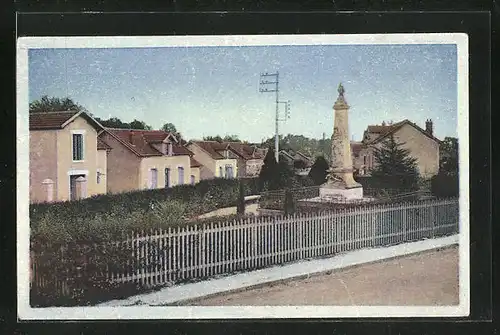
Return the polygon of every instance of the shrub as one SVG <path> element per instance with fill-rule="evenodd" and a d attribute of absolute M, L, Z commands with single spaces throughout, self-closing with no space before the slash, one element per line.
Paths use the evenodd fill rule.
<path fill-rule="evenodd" d="M 326 180 L 328 173 L 329 165 L 325 158 L 322 156 L 318 156 L 311 169 L 309 173 L 309 176 L 315 185 L 320 185 L 327 181 Z"/>
<path fill-rule="evenodd" d="M 384 193 L 402 193 L 407 192 L 414 191 L 418 189 L 418 185 L 411 180 L 407 183 L 404 182 L 401 177 L 397 176 L 376 176 L 378 177 L 370 176 L 356 176 L 356 181 L 360 183 L 365 189 L 370 190 L 378 191 Z"/>

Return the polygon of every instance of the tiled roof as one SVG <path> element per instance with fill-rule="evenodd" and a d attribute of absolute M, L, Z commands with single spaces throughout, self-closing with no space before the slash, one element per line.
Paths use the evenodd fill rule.
<path fill-rule="evenodd" d="M 201 167 L 202 165 L 202 164 L 198 162 L 198 161 L 191 157 L 190 160 L 191 161 L 190 164 L 191 167 Z"/>
<path fill-rule="evenodd" d="M 99 137 L 97 139 L 97 150 L 111 150 L 111 147 L 106 143 Z"/>
<path fill-rule="evenodd" d="M 61 129 L 64 123 L 70 119 L 78 113 L 77 111 L 64 111 L 60 112 L 47 112 L 29 113 L 29 130 Z"/>
<path fill-rule="evenodd" d="M 191 151 L 184 146 L 182 145 L 177 144 L 173 144 L 172 148 L 174 155 L 187 155 L 191 156 L 195 154 L 191 152 Z"/>
<path fill-rule="evenodd" d="M 440 144 L 441 141 L 420 127 L 416 124 L 412 122 L 407 119 L 390 125 L 382 126 L 369 126 L 365 132 L 374 134 L 378 134 L 378 136 L 371 140 L 370 140 L 368 144 L 372 144 L 380 141 L 388 136 L 393 133 L 394 133 L 406 124 L 410 125 L 419 131 L 424 135 L 434 140 Z M 379 131 L 378 133 L 375 131 Z"/>
<path fill-rule="evenodd" d="M 279 154 L 280 156 L 284 156 L 286 159 L 290 160 L 294 160 L 294 157 L 288 152 L 284 150 L 280 150 Z"/>
<path fill-rule="evenodd" d="M 193 143 L 199 146 L 211 156 L 211 158 L 216 159 L 224 159 L 224 156 L 217 151 L 219 151 L 224 150 L 225 146 L 224 148 L 221 143 L 214 141 L 193 141 Z"/>
<path fill-rule="evenodd" d="M 191 141 L 200 147 L 210 155 L 214 159 L 224 159 L 224 156 L 220 153 L 225 150 L 230 150 L 242 158 L 246 160 L 255 159 L 264 159 L 267 150 L 263 150 L 259 149 L 252 145 L 246 143 L 238 142 L 228 142 L 206 141 Z"/>
<path fill-rule="evenodd" d="M 162 156 L 163 154 L 150 144 L 162 142 L 170 133 L 156 130 L 136 130 L 126 129 L 106 128 L 106 131 L 119 140 L 124 145 L 139 156 Z M 172 147 L 174 155 L 192 155 L 192 153 L 183 146 L 174 143 Z"/>
<path fill-rule="evenodd" d="M 308 161 L 312 161 L 312 159 L 308 156 L 298 151 L 296 152 L 296 156 L 298 155 L 304 159 L 304 160 Z"/>
<path fill-rule="evenodd" d="M 393 126 L 391 125 L 369 125 L 367 128 L 367 132 L 377 134 L 382 134 L 387 132 L 391 130 Z"/>
<path fill-rule="evenodd" d="M 144 132 L 143 133 L 144 138 L 150 143 L 159 143 L 163 141 L 169 134 L 169 133 L 163 131 L 159 131 L 151 130 L 150 131 Z"/>
<path fill-rule="evenodd" d="M 245 143 L 239 142 L 225 142 L 230 145 L 229 146 L 243 158 L 246 160 L 255 159 L 264 159 L 266 151 L 262 150 L 259 150 L 256 146 Z"/>
<path fill-rule="evenodd" d="M 84 118 L 88 123 L 98 130 L 102 130 L 103 128 L 101 124 L 94 119 L 88 114 L 84 112 L 72 111 L 62 111 L 58 112 L 42 112 L 30 113 L 29 118 L 29 130 L 54 130 L 61 129 L 66 126 L 68 122 L 80 117 Z"/>
<path fill-rule="evenodd" d="M 287 160 L 290 164 L 291 163 L 295 161 L 303 161 L 306 165 L 307 167 L 311 167 L 313 164 L 313 159 L 312 159 L 306 155 L 298 151 L 295 151 L 291 149 L 282 149 L 284 150 L 280 150 L 280 156 Z"/>

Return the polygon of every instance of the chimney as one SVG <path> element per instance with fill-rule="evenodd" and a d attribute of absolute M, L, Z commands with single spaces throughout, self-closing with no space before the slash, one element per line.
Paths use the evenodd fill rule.
<path fill-rule="evenodd" d="M 431 119 L 427 119 L 425 124 L 426 132 L 432 136 L 433 136 L 433 123 Z"/>

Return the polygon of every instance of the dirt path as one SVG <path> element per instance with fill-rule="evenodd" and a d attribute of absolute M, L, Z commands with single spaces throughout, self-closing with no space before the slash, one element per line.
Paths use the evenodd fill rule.
<path fill-rule="evenodd" d="M 300 280 L 294 280 L 269 286 L 202 299 L 186 304 L 190 305 L 211 306 L 252 305 L 407 305 L 455 305 L 459 304 L 458 273 L 458 247 L 454 247 L 438 251 L 433 251 L 383 262 L 364 265 L 341 271 Z"/>
<path fill-rule="evenodd" d="M 206 213 L 199 216 L 200 219 L 217 216 L 222 216 L 233 215 L 237 213 L 237 207 L 226 207 L 228 208 L 223 208 L 215 210 L 211 212 Z M 252 205 L 247 205 L 245 209 L 245 213 L 250 214 L 248 213 L 253 213 L 254 215 L 258 215 L 258 210 L 257 212 L 258 204 L 250 204 Z"/>

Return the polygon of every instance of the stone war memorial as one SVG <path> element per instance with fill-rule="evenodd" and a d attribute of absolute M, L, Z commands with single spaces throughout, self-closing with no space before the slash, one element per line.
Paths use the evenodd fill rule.
<path fill-rule="evenodd" d="M 354 180 L 350 141 L 348 112 L 350 108 L 345 99 L 345 90 L 342 84 L 339 84 L 338 91 L 338 97 L 333 107 L 334 113 L 334 124 L 331 145 L 331 160 L 326 182 L 320 186 L 319 197 L 311 198 L 303 201 L 303 203 L 315 203 L 319 202 L 330 203 L 366 202 L 374 199 L 365 197 L 364 198 L 362 185 L 358 183 Z"/>

